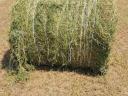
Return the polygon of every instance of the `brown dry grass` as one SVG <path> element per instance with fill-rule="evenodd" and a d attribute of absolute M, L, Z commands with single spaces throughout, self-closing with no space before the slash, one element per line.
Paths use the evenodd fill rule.
<path fill-rule="evenodd" d="M 30 73 L 30 78 L 28 81 L 20 83 L 16 83 L 12 76 L 8 76 L 6 72 L 4 70 L 0 69 L 0 96 L 128 96 L 128 38 L 128 9 L 128 0 L 118 0 L 117 2 L 118 8 L 119 18 L 117 34 L 115 34 L 115 40 L 113 44 L 113 48 L 111 56 L 111 59 L 109 63 L 109 69 L 106 75 L 104 76 L 95 76 L 97 77 L 80 74 L 74 72 L 70 72 L 46 71 L 43 70 L 39 71 L 40 70 L 36 71 Z M 14 0 L 0 0 L 0 60 L 2 60 L 3 56 L 8 49 L 9 49 L 7 39 L 8 41 L 8 31 L 7 33 L 9 26 L 9 12 L 10 6 Z"/>

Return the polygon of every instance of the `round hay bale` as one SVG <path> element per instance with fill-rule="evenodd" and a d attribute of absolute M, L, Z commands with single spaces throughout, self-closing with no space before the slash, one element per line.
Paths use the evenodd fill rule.
<path fill-rule="evenodd" d="M 113 0 L 18 0 L 14 6 L 12 12 L 12 19 L 10 35 L 11 56 L 10 61 L 11 66 L 15 66 L 17 68 L 27 68 L 28 65 L 65 65 L 77 67 L 82 67 L 103 68 L 106 64 L 107 59 L 110 51 L 110 45 L 115 28 L 115 9 L 113 5 Z"/>

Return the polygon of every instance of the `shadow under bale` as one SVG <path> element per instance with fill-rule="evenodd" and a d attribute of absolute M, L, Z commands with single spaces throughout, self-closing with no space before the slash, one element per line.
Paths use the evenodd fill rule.
<path fill-rule="evenodd" d="M 104 74 L 96 68 L 86 67 L 84 68 L 71 66 L 63 65 L 65 66 L 59 65 L 53 65 L 53 66 L 50 64 L 42 64 L 33 66 L 34 67 L 34 70 L 38 70 L 49 71 L 53 71 L 64 72 L 68 71 L 66 72 L 74 72 L 78 74 L 80 74 L 92 76 L 99 76 Z M 17 67 L 16 65 L 15 67 L 13 63 L 12 65 L 8 63 L 10 63 L 10 50 L 8 50 L 5 54 L 2 61 L 2 69 L 4 69 L 8 71 L 8 72 L 11 71 L 16 71 Z M 26 71 L 33 70 L 32 68 L 31 70 L 29 66 L 29 70 Z"/>
<path fill-rule="evenodd" d="M 9 49 L 8 51 L 6 51 L 3 57 L 2 62 L 2 69 L 4 69 L 8 71 L 14 70 L 17 69 L 17 66 L 13 64 L 10 63 L 10 61 L 11 55 L 10 57 L 11 54 Z"/>
<path fill-rule="evenodd" d="M 10 51 L 8 51 L 10 50 L 6 51 L 3 57 L 2 62 L 2 67 L 3 69 L 7 69 L 8 71 L 9 67 L 9 63 L 10 55 Z"/>

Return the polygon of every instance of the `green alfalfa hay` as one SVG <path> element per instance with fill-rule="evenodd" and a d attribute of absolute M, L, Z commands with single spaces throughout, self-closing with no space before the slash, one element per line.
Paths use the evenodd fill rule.
<path fill-rule="evenodd" d="M 113 34 L 115 30 L 115 10 L 113 4 L 113 0 L 76 0 L 18 0 L 13 8 L 12 13 L 12 21 L 10 35 L 11 58 L 10 59 L 10 68 L 14 67 L 18 70 L 22 68 L 28 69 L 32 65 L 42 64 L 55 65 L 66 65 L 78 67 L 91 67 L 98 68 L 102 69 L 106 64 L 107 59 L 110 51 L 110 45 Z"/>

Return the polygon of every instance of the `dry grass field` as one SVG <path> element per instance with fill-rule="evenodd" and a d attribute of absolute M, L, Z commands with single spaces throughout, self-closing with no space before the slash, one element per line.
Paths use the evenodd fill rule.
<path fill-rule="evenodd" d="M 54 71 L 38 70 L 31 72 L 30 71 L 30 75 L 29 80 L 21 82 L 17 82 L 14 78 L 14 76 L 9 76 L 5 70 L 6 69 L 0 69 L 0 96 L 128 96 L 128 38 L 128 8 L 128 0 L 117 0 L 118 22 L 117 31 L 119 32 L 116 32 L 114 41 L 112 45 L 112 50 L 109 63 L 109 68 L 107 74 L 103 76 L 94 76 L 86 74 L 82 74 L 77 72 L 71 71 L 70 72 L 66 71 L 61 72 L 59 71 Z M 8 39 L 9 24 L 10 16 L 9 14 L 11 5 L 13 4 L 14 0 L 0 0 L 0 66 L 2 66 L 3 62 L 2 62 L 5 58 L 4 54 L 5 55 L 9 48 Z"/>

